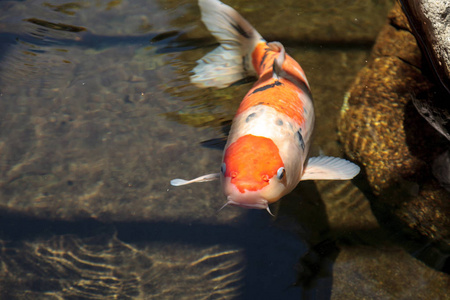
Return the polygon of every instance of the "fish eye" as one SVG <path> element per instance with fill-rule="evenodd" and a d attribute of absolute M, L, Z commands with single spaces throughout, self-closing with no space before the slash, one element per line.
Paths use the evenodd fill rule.
<path fill-rule="evenodd" d="M 226 171 L 226 164 L 224 163 L 222 163 L 221 168 L 221 173 L 224 175 Z"/>
<path fill-rule="evenodd" d="M 283 178 L 285 174 L 285 169 L 284 167 L 280 167 L 277 172 L 277 177 L 279 180 L 283 179 Z"/>

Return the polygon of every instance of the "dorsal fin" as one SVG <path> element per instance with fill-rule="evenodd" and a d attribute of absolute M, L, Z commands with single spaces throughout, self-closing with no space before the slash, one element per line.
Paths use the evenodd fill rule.
<path fill-rule="evenodd" d="M 271 51 L 279 52 L 279 55 L 274 59 L 273 68 L 273 78 L 278 79 L 284 75 L 282 75 L 283 71 L 282 66 L 285 60 L 286 55 L 284 46 L 279 42 L 269 42 L 268 45 Z"/>

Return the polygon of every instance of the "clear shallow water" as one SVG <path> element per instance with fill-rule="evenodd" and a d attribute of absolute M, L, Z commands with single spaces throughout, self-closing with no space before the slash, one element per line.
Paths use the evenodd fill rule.
<path fill-rule="evenodd" d="M 200 90 L 190 85 L 188 76 L 197 59 L 214 47 L 215 42 L 201 24 L 195 1 L 112 1 L 52 3 L 41 1 L 1 1 L 0 25 L 0 178 L 1 240 L 0 299 L 94 299 L 98 298 L 147 299 L 271 299 L 342 298 L 349 281 L 356 295 L 372 298 L 429 294 L 429 290 L 445 286 L 441 277 L 406 253 L 395 241 L 397 235 L 380 229 L 363 194 L 351 183 L 322 182 L 302 184 L 281 202 L 276 219 L 266 213 L 228 207 L 217 214 L 224 201 L 217 182 L 173 189 L 168 182 L 174 177 L 189 178 L 216 171 L 219 167 L 221 151 L 200 146 L 202 141 L 223 136 L 223 125 L 230 121 L 240 101 L 252 83 L 246 83 L 221 90 Z M 339 156 L 344 155 L 337 141 L 337 121 L 344 93 L 363 64 L 391 3 L 354 1 L 341 6 L 323 1 L 302 2 L 284 1 L 274 4 L 249 3 L 232 2 L 267 39 L 281 41 L 305 69 L 315 97 L 317 125 L 313 152 Z M 411 275 L 410 269 L 416 270 L 408 284 L 389 285 Z M 393 275 L 387 271 L 394 262 L 398 271 Z M 372 269 L 374 259 L 383 263 Z"/>

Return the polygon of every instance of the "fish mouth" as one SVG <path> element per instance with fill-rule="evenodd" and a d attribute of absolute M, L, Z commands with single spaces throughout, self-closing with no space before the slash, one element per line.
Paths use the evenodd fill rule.
<path fill-rule="evenodd" d="M 270 210 L 268 203 L 268 201 L 264 199 L 257 200 L 256 202 L 252 203 L 245 203 L 233 201 L 228 195 L 227 200 L 227 201 L 222 207 L 219 211 L 223 209 L 226 205 L 236 206 L 248 209 L 263 209 L 267 210 L 270 215 L 274 216 Z"/>
<path fill-rule="evenodd" d="M 237 206 L 245 208 L 254 209 L 266 209 L 268 206 L 268 201 L 264 199 L 257 199 L 256 201 L 248 202 L 238 202 L 233 200 L 231 196 L 228 196 L 227 199 L 227 205 Z"/>

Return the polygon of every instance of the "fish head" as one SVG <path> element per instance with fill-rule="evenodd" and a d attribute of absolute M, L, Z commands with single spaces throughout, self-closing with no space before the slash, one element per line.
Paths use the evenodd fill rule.
<path fill-rule="evenodd" d="M 221 178 L 223 191 L 227 198 L 227 204 L 246 208 L 259 209 L 266 209 L 270 212 L 268 205 L 280 199 L 286 193 L 286 173 L 283 161 L 280 155 L 279 150 L 275 143 L 269 138 L 258 136 L 254 136 L 249 134 L 239 138 L 228 146 L 225 150 L 221 170 Z"/>

